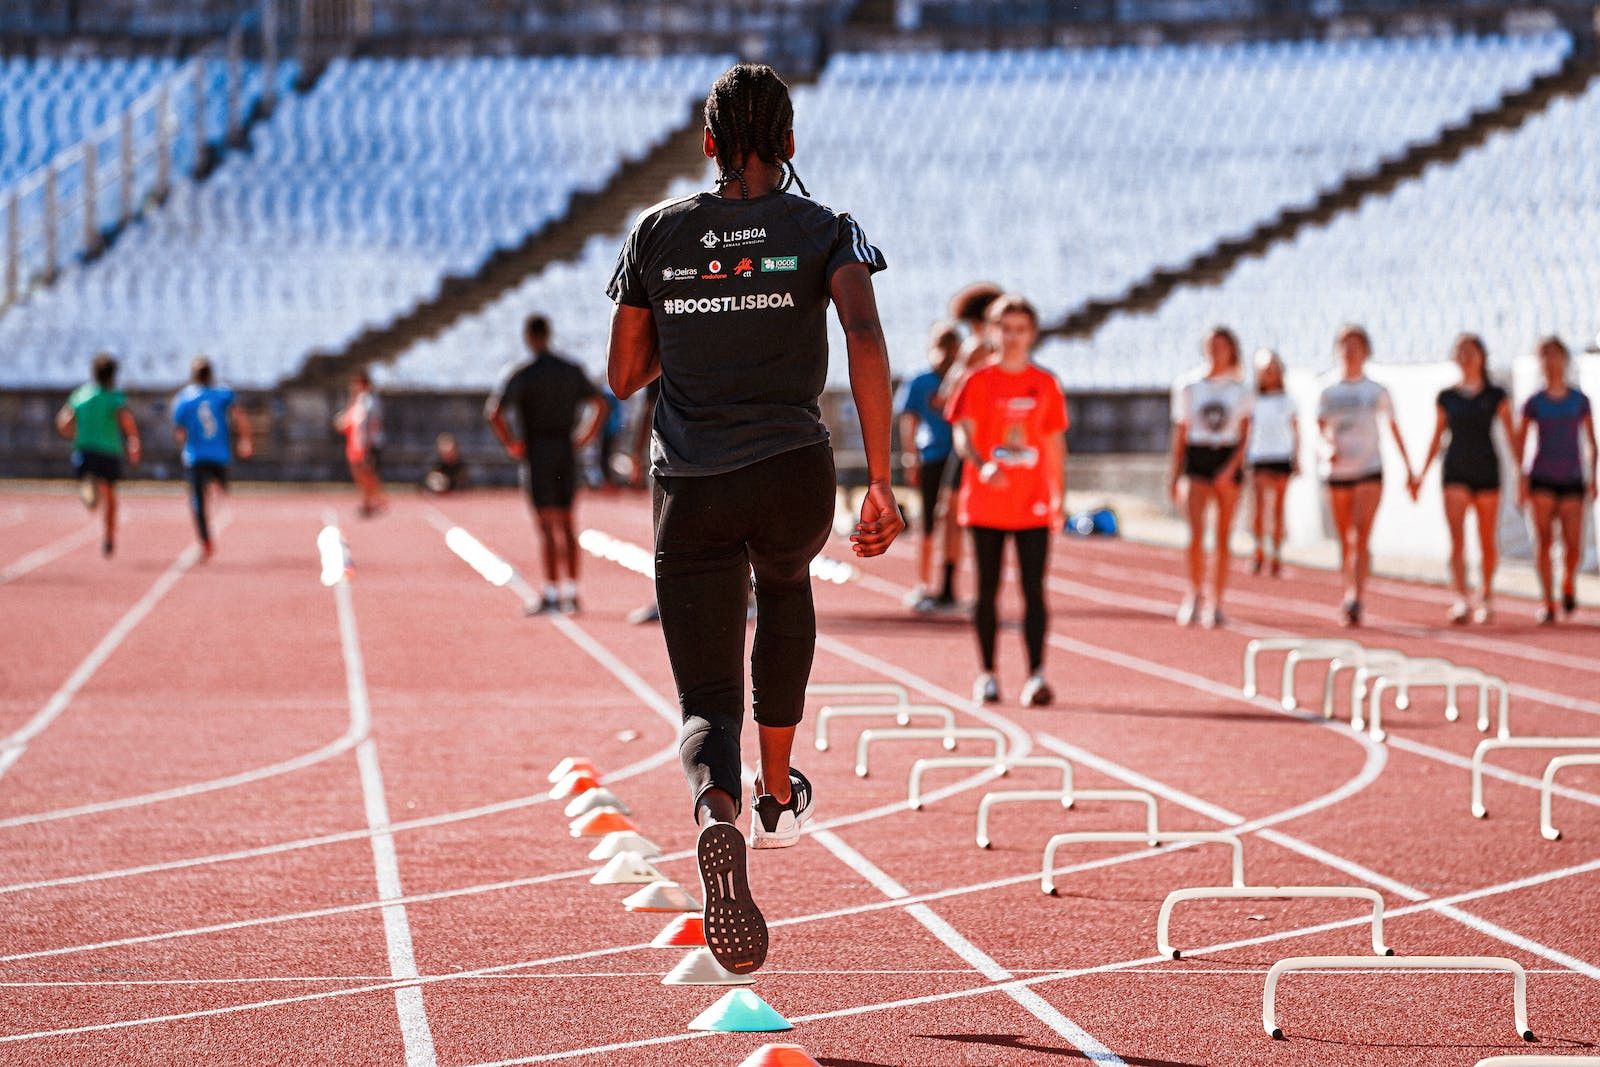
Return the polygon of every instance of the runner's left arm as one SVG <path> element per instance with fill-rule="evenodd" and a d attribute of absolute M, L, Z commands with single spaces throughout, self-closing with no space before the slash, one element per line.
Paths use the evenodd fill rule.
<path fill-rule="evenodd" d="M 127 454 L 130 463 L 137 465 L 142 459 L 142 443 L 136 421 L 132 413 L 127 407 L 118 408 L 117 417 L 118 421 L 124 435 Z"/>
<path fill-rule="evenodd" d="M 251 458 L 255 451 L 253 429 L 248 417 L 236 402 L 230 408 L 230 420 L 232 424 L 236 440 L 236 451 L 239 458 L 247 460 Z"/>
<path fill-rule="evenodd" d="M 850 536 L 856 554 L 864 558 L 883 554 L 906 525 L 891 488 L 892 397 L 887 348 L 879 318 L 868 264 L 856 261 L 839 266 L 830 277 L 830 292 L 846 341 L 852 395 L 857 408 L 867 460 L 869 482 L 856 531 Z"/>

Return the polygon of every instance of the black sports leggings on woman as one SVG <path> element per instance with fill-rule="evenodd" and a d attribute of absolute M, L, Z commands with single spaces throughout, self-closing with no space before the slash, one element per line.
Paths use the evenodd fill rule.
<path fill-rule="evenodd" d="M 973 525 L 970 530 L 974 547 L 978 586 L 975 617 L 980 653 L 985 673 L 994 671 L 998 619 L 996 603 L 1002 571 L 1004 545 L 1008 535 L 1015 539 L 1022 589 L 1025 602 L 1024 629 L 1030 673 L 1038 672 L 1042 665 L 1048 613 L 1044 591 L 1044 575 L 1050 540 L 1050 530 L 1047 526 L 1012 531 Z"/>
<path fill-rule="evenodd" d="M 799 724 L 815 648 L 816 620 L 809 575 L 810 563 L 828 539 L 833 515 L 836 480 L 830 447 L 823 442 L 781 454 L 737 470 L 708 477 L 657 477 L 654 490 L 656 592 L 661 624 L 683 714 L 679 753 L 695 803 L 709 788 L 721 788 L 739 803 L 742 793 L 739 737 L 744 718 L 744 651 L 748 601 L 753 570 L 757 625 L 750 661 L 756 723 L 781 728 Z"/>

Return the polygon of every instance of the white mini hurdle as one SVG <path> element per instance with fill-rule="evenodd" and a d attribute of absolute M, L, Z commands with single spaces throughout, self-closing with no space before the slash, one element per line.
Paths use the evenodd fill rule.
<path fill-rule="evenodd" d="M 1535 1039 L 1528 1025 L 1526 1010 L 1526 974 L 1521 965 L 1504 957 L 1447 956 L 1370 957 L 1364 956 L 1309 956 L 1283 959 L 1272 965 L 1267 974 L 1263 1002 L 1263 1028 L 1275 1040 L 1282 1040 L 1285 1033 L 1276 1025 L 1275 994 L 1280 975 L 1290 971 L 1325 970 L 1486 970 L 1509 972 L 1513 977 L 1513 1011 L 1517 1032 L 1527 1042 Z"/>
<path fill-rule="evenodd" d="M 1369 731 L 1373 740 L 1381 742 L 1387 737 L 1382 725 L 1382 697 L 1385 690 L 1393 688 L 1408 693 L 1414 688 L 1444 687 L 1447 695 L 1445 718 L 1452 722 L 1459 720 L 1458 688 L 1464 686 L 1478 688 L 1477 726 L 1480 732 L 1487 732 L 1489 725 L 1489 690 L 1495 687 L 1499 692 L 1498 737 L 1509 738 L 1509 690 L 1505 681 L 1475 668 L 1462 666 L 1443 659 L 1421 658 L 1371 672 L 1367 677 L 1370 706 L 1368 717 Z M 1361 727 L 1360 708 L 1354 707 L 1351 726 L 1359 731 Z"/>
<path fill-rule="evenodd" d="M 1355 652 L 1330 659 L 1324 683 L 1323 704 L 1322 714 L 1324 719 L 1333 719 L 1335 715 L 1335 692 L 1337 676 L 1340 672 L 1348 670 L 1358 674 L 1352 681 L 1351 702 L 1353 713 L 1358 714 L 1360 706 L 1365 697 L 1364 679 L 1358 676 L 1363 669 L 1403 664 L 1409 657 L 1395 649 L 1370 649 L 1362 648 Z M 1397 699 L 1397 707 L 1404 711 L 1409 704 L 1408 698 L 1403 691 Z"/>
<path fill-rule="evenodd" d="M 1136 803 L 1144 805 L 1146 813 L 1146 837 L 1153 846 L 1158 833 L 1158 817 L 1155 796 L 1143 790 L 1131 789 L 1095 789 L 1073 790 L 1025 790 L 992 792 L 985 795 L 980 802 L 977 815 L 976 842 L 979 848 L 988 849 L 991 844 L 988 829 L 990 810 L 995 803 L 1058 801 L 1064 809 L 1069 809 L 1079 800 L 1089 800 Z"/>
<path fill-rule="evenodd" d="M 948 757 L 928 757 L 914 761 L 908 776 L 907 804 L 913 810 L 922 810 L 922 779 L 925 772 L 943 768 L 994 768 L 1005 776 L 1014 768 L 1043 768 L 1061 771 L 1060 793 L 1069 795 L 1063 807 L 1071 807 L 1070 795 L 1073 782 L 1073 768 L 1069 761 L 1061 757 L 1035 756 L 1009 758 L 952 756 Z"/>
<path fill-rule="evenodd" d="M 1561 833 L 1552 823 L 1552 795 L 1555 775 L 1559 770 L 1572 766 L 1600 766 L 1600 752 L 1591 754 L 1572 754 L 1554 757 L 1548 764 L 1542 777 L 1540 796 L 1541 818 L 1541 834 L 1546 840 L 1555 841 L 1561 839 Z"/>
<path fill-rule="evenodd" d="M 904 705 L 909 702 L 909 694 L 905 687 L 896 683 L 860 682 L 862 683 L 811 683 L 806 686 L 805 693 L 806 697 L 816 696 L 839 697 L 889 697 L 896 703 Z"/>
<path fill-rule="evenodd" d="M 1471 760 L 1471 810 L 1474 817 L 1481 819 L 1487 817 L 1483 789 L 1483 771 L 1485 760 L 1489 752 L 1501 749 L 1559 749 L 1566 748 L 1584 750 L 1600 749 L 1600 736 L 1583 737 L 1525 737 L 1485 739 L 1477 745 Z"/>
<path fill-rule="evenodd" d="M 1252 698 L 1258 695 L 1257 660 L 1260 653 L 1284 651 L 1288 653 L 1283 664 L 1280 703 L 1285 710 L 1294 711 L 1297 706 L 1294 677 L 1297 663 L 1309 660 L 1329 660 L 1339 656 L 1359 653 L 1363 647 L 1357 642 L 1345 639 L 1301 638 L 1287 637 L 1254 639 L 1247 644 L 1244 656 L 1244 696 Z"/>
<path fill-rule="evenodd" d="M 1005 760 L 1007 749 L 1006 737 L 1000 730 L 988 727 L 944 728 L 924 728 L 904 727 L 900 728 L 874 728 L 863 731 L 858 737 L 855 772 L 858 777 L 865 778 L 869 775 L 868 756 L 872 743 L 884 741 L 933 740 L 952 743 L 961 740 L 992 740 L 995 746 L 995 761 Z"/>
<path fill-rule="evenodd" d="M 827 705 L 820 709 L 816 717 L 814 745 L 817 751 L 827 751 L 829 747 L 828 725 L 830 720 L 840 718 L 878 718 L 893 715 L 898 727 L 908 727 L 914 717 L 937 718 L 946 730 L 955 728 L 955 713 L 948 706 L 932 704 L 880 704 Z M 954 739 L 949 739 L 944 747 L 952 750 L 955 746 Z"/>
<path fill-rule="evenodd" d="M 1175 890 L 1166 897 L 1160 909 L 1157 928 L 1158 951 L 1176 960 L 1181 958 L 1181 952 L 1168 940 L 1171 915 L 1176 905 L 1184 901 L 1222 899 L 1359 899 L 1368 901 L 1372 906 L 1371 934 L 1374 954 L 1391 957 L 1394 951 L 1383 942 L 1383 898 L 1374 890 L 1363 887 L 1303 886 L 1285 886 L 1275 887 L 1235 885 L 1223 887 L 1194 887 Z"/>
<path fill-rule="evenodd" d="M 1212 831 L 1157 831 L 1153 833 L 1094 831 L 1083 831 L 1056 835 L 1046 843 L 1042 869 L 1041 886 L 1043 893 L 1057 896 L 1054 880 L 1055 856 L 1058 849 L 1065 845 L 1079 843 L 1116 843 L 1149 844 L 1154 837 L 1154 844 L 1212 843 L 1229 845 L 1232 851 L 1232 880 L 1235 885 L 1243 885 L 1243 843 L 1236 834 Z"/>

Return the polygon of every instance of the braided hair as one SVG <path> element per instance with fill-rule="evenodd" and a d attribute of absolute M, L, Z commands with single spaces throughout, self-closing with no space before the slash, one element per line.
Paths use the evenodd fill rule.
<path fill-rule="evenodd" d="M 786 139 L 793 126 L 793 107 L 786 84 L 771 67 L 761 64 L 738 64 L 716 79 L 705 102 L 704 118 L 715 142 L 718 187 L 737 181 L 745 198 L 750 197 L 742 162 L 751 152 L 766 163 L 780 167 L 785 174 L 778 191 L 786 191 L 792 183 L 797 185 L 804 196 L 809 194 L 786 153 Z"/>

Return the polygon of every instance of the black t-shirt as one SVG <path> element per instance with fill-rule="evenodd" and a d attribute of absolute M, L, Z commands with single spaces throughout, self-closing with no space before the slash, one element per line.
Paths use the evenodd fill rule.
<path fill-rule="evenodd" d="M 855 219 L 796 195 L 776 192 L 748 200 L 730 199 L 704 192 L 656 205 L 641 215 L 622 250 L 607 294 L 616 302 L 652 310 L 659 341 L 662 385 L 653 420 L 652 472 L 659 476 L 712 475 L 744 467 L 781 453 L 828 440 L 817 403 L 828 376 L 826 317 L 832 273 L 844 264 L 861 263 L 874 272 L 885 268 L 884 257 L 866 239 Z"/>
<path fill-rule="evenodd" d="M 1449 482 L 1499 473 L 1499 461 L 1492 438 L 1492 427 L 1501 405 L 1508 398 L 1505 390 L 1495 384 L 1487 384 L 1481 389 L 1469 395 L 1458 387 L 1447 388 L 1438 395 L 1437 403 L 1444 413 L 1450 437 L 1443 461 L 1444 481 Z"/>
<path fill-rule="evenodd" d="M 538 356 L 506 366 L 487 400 L 486 411 L 491 414 L 509 405 L 516 413 L 518 429 L 524 441 L 546 438 L 570 439 L 576 426 L 580 405 L 589 398 L 597 395 L 597 390 L 578 365 L 547 350 Z"/>

